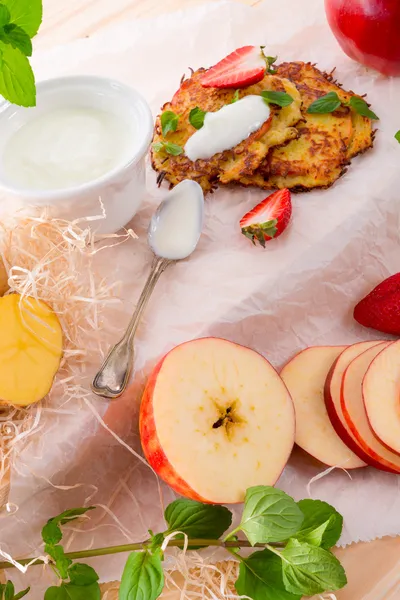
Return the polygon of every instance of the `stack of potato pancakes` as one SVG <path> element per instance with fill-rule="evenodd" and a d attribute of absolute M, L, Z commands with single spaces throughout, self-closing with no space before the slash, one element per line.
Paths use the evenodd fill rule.
<path fill-rule="evenodd" d="M 266 74 L 260 82 L 238 90 L 203 87 L 200 81 L 206 70 L 200 69 L 184 80 L 172 100 L 162 107 L 162 111 L 172 111 L 180 116 L 176 131 L 168 132 L 168 141 L 183 148 L 196 129 L 189 123 L 189 113 L 195 106 L 206 112 L 214 112 L 235 100 L 235 92 L 240 98 L 252 94 L 258 95 L 263 91 L 279 91 L 288 93 L 294 100 L 289 106 L 281 107 L 270 104 L 270 118 L 256 131 L 234 148 L 217 154 L 206 160 L 200 159 L 193 162 L 183 152 L 176 156 L 152 148 L 152 166 L 159 174 L 158 181 L 167 180 L 173 186 L 185 179 L 196 180 L 207 194 L 221 184 L 237 184 L 267 189 L 289 188 L 293 191 L 306 191 L 316 188 L 328 188 L 345 172 L 352 158 L 372 147 L 374 135 L 371 119 L 362 116 L 347 106 L 342 106 L 333 112 L 326 114 L 307 113 L 308 108 L 314 101 L 331 92 L 336 92 L 343 103 L 348 103 L 354 93 L 343 90 L 330 75 L 322 72 L 309 63 L 291 62 L 277 66 L 275 74 Z M 153 143 L 163 141 L 160 117 L 156 121 Z"/>

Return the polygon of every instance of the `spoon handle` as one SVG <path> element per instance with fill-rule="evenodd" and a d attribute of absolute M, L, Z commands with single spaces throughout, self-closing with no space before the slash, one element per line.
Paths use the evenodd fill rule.
<path fill-rule="evenodd" d="M 112 347 L 108 355 L 92 383 L 92 390 L 96 395 L 108 398 L 114 399 L 118 397 L 123 393 L 127 386 L 132 369 L 134 353 L 133 346 L 134 337 L 139 323 L 144 310 L 159 278 L 163 272 L 173 261 L 155 256 L 152 265 L 151 271 L 144 287 L 133 315 L 123 337 L 116 345 Z"/>

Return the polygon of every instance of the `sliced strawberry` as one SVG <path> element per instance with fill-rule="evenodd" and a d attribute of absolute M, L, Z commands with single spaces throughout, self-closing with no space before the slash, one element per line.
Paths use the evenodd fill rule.
<path fill-rule="evenodd" d="M 279 236 L 286 228 L 290 220 L 292 212 L 291 195 L 289 189 L 283 189 L 275 192 L 266 198 L 242 218 L 240 223 L 242 234 L 249 238 L 255 245 L 257 240 L 263 248 L 265 243 L 271 239 Z"/>
<path fill-rule="evenodd" d="M 208 69 L 204 76 L 200 79 L 203 87 L 225 88 L 238 88 L 245 87 L 263 80 L 268 64 L 268 62 L 260 47 L 250 46 L 245 46 L 234 51 L 214 66 Z"/>
<path fill-rule="evenodd" d="M 357 304 L 354 310 L 354 317 L 361 325 L 386 333 L 396 335 L 400 335 L 400 272 L 383 281 L 376 287 L 363 299 Z"/>

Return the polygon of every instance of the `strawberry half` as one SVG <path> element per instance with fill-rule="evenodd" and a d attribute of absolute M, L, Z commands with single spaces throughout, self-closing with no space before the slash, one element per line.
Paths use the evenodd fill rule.
<path fill-rule="evenodd" d="M 289 189 L 283 189 L 275 192 L 266 198 L 242 218 L 240 223 L 242 234 L 249 238 L 254 244 L 258 241 L 262 247 L 265 247 L 265 243 L 271 239 L 279 236 L 286 228 L 290 220 L 292 212 L 291 195 Z"/>
<path fill-rule="evenodd" d="M 245 87 L 263 80 L 268 64 L 269 64 L 260 47 L 250 46 L 245 46 L 234 51 L 214 66 L 208 69 L 200 81 L 203 87 L 226 88 L 238 88 Z"/>
<path fill-rule="evenodd" d="M 354 317 L 357 322 L 364 326 L 386 333 L 396 335 L 400 335 L 400 272 L 383 281 L 376 287 L 363 299 L 357 304 L 354 310 Z"/>

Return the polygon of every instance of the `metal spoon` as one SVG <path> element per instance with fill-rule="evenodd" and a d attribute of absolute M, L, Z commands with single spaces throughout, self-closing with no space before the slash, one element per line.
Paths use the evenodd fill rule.
<path fill-rule="evenodd" d="M 140 297 L 138 303 L 124 335 L 120 341 L 112 348 L 92 383 L 92 390 L 96 395 L 107 398 L 114 399 L 120 396 L 126 388 L 132 371 L 134 355 L 134 337 L 144 310 L 161 275 L 168 266 L 178 261 L 189 257 L 196 247 L 202 231 L 204 212 L 204 196 L 201 188 L 196 182 L 185 180 L 179 184 L 171 191 L 160 205 L 151 220 L 148 235 L 148 242 L 154 253 L 151 271 Z M 182 206 L 184 206 L 186 220 L 184 224 L 186 228 L 191 228 L 191 239 L 186 235 L 186 243 L 179 248 L 179 240 L 183 241 L 183 237 L 181 226 Z"/>

